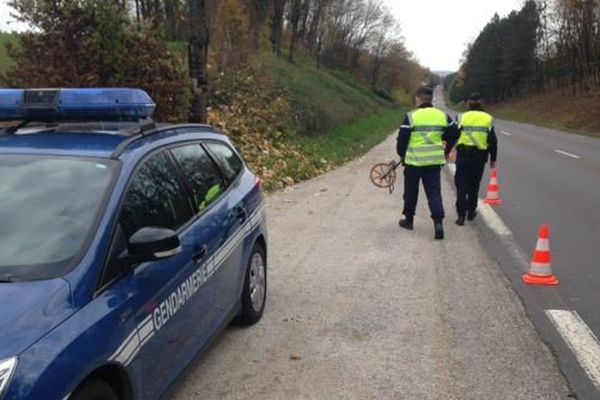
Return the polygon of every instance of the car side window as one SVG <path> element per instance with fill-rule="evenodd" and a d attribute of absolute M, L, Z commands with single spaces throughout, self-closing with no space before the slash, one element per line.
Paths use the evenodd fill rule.
<path fill-rule="evenodd" d="M 196 213 L 200 213 L 219 198 L 225 189 L 221 174 L 217 167 L 211 158 L 199 144 L 192 144 L 171 149 L 172 152 L 187 179 L 192 190 L 196 208 Z"/>
<path fill-rule="evenodd" d="M 227 145 L 213 142 L 208 142 L 206 145 L 223 170 L 227 178 L 231 183 L 239 174 L 243 168 L 243 163 L 239 156 Z"/>
<path fill-rule="evenodd" d="M 154 226 L 176 230 L 192 217 L 190 208 L 182 185 L 178 178 L 178 173 L 166 152 L 162 152 L 151 156 L 135 174 L 126 195 L 122 208 L 119 222 L 127 238 L 143 227 Z"/>

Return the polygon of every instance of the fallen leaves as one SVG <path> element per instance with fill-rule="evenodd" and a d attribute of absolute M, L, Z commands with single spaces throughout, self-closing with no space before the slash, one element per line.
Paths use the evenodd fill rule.
<path fill-rule="evenodd" d="M 314 159 L 294 144 L 293 138 L 294 134 L 291 121 L 295 118 L 289 97 L 278 88 L 266 77 L 249 69 L 235 77 L 229 76 L 227 80 L 216 82 L 215 97 L 220 101 L 211 105 L 208 114 L 208 123 L 229 135 L 249 166 L 261 179 L 265 188 L 271 190 L 288 187 L 302 180 L 306 180 L 332 169 L 333 165 L 323 158 Z"/>

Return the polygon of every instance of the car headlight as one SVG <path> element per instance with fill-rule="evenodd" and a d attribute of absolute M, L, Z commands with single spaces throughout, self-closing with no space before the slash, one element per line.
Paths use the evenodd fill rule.
<path fill-rule="evenodd" d="M 17 357 L 8 359 L 0 360 L 0 399 L 5 391 L 13 375 L 16 368 L 17 362 Z"/>

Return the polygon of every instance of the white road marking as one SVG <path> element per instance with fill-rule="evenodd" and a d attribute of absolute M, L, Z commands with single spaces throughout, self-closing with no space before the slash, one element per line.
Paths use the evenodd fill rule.
<path fill-rule="evenodd" d="M 598 339 L 577 313 L 575 311 L 561 310 L 546 310 L 546 313 L 557 329 L 571 350 L 575 355 L 579 363 L 595 386 L 600 390 L 600 344 Z"/>
<path fill-rule="evenodd" d="M 581 318 L 575 311 L 561 310 L 546 310 L 545 312 L 582 367 L 596 388 L 600 391 L 600 341 Z M 520 253 L 516 244 L 512 238 L 512 233 L 492 207 L 484 203 L 480 199 L 478 208 L 484 221 L 495 233 L 509 241 L 513 246 L 512 252 L 516 258 L 524 260 Z M 555 152 L 572 158 L 579 159 L 580 157 L 576 155 L 556 149 Z M 446 164 L 453 176 L 456 171 L 456 164 Z M 511 132 L 499 131 L 506 136 L 512 136 Z"/>
<path fill-rule="evenodd" d="M 485 223 L 497 234 L 501 236 L 508 236 L 513 234 L 508 227 L 504 223 L 500 217 L 490 205 L 486 204 L 481 200 L 479 200 L 478 209 Z"/>
<path fill-rule="evenodd" d="M 508 236 L 512 235 L 512 233 L 492 207 L 486 204 L 479 200 L 478 207 L 479 212 L 485 223 L 497 234 L 501 236 Z M 456 173 L 456 164 L 450 163 L 446 165 L 453 175 Z"/>
<path fill-rule="evenodd" d="M 580 156 L 558 149 L 553 150 L 557 153 L 570 157 L 576 159 L 580 159 Z"/>

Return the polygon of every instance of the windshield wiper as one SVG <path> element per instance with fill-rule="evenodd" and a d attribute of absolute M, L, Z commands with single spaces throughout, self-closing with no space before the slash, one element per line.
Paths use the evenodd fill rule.
<path fill-rule="evenodd" d="M 53 130 L 60 125 L 56 124 L 51 124 L 47 122 L 31 120 L 25 120 L 5 127 L 0 129 L 0 135 L 13 135 L 17 133 L 21 129 L 27 126 L 31 126 L 35 122 L 37 124 L 32 126 L 37 128 L 37 126 L 50 128 Z"/>
<path fill-rule="evenodd" d="M 19 280 L 16 276 L 8 274 L 6 275 L 0 275 L 0 283 L 11 283 L 18 282 Z"/>

